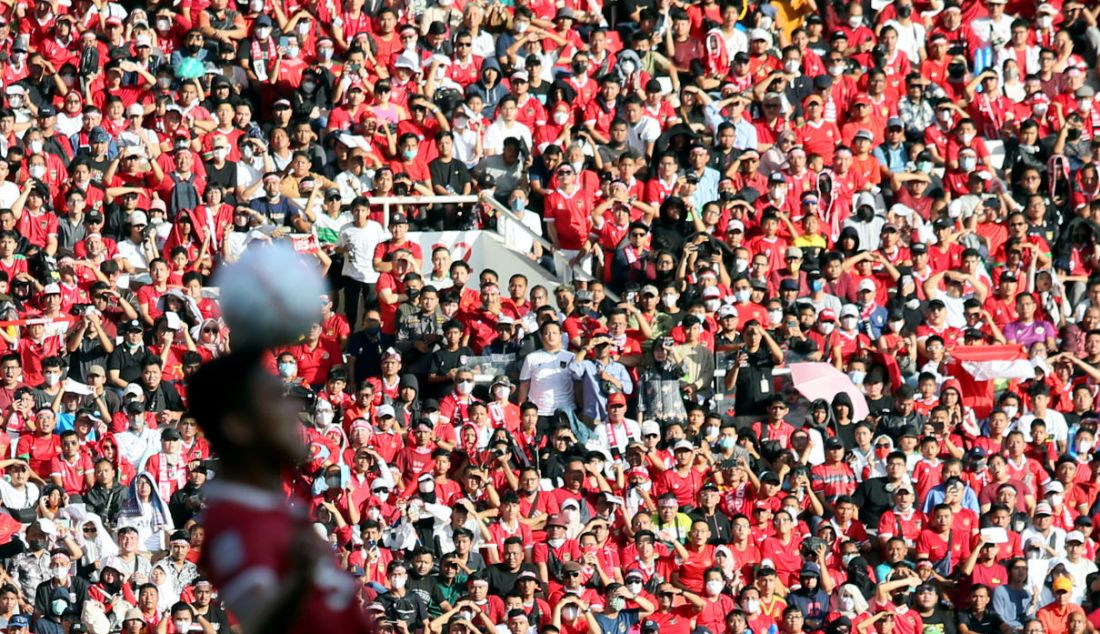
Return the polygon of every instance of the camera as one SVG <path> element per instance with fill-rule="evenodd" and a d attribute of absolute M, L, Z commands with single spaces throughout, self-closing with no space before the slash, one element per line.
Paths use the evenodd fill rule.
<path fill-rule="evenodd" d="M 398 182 L 400 183 L 395 183 L 393 188 L 395 196 L 407 196 L 409 193 L 409 188 L 408 184 L 403 182 Z"/>
<path fill-rule="evenodd" d="M 77 317 L 85 315 L 87 313 L 88 309 L 92 308 L 92 304 L 74 304 L 70 309 L 69 314 Z"/>

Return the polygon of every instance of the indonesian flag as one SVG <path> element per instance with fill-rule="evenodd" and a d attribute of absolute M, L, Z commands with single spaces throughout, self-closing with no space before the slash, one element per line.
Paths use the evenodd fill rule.
<path fill-rule="evenodd" d="M 988 381 L 998 379 L 1031 379 L 1035 377 L 1034 368 L 1022 346 L 1014 344 L 997 345 L 957 346 L 949 353 L 975 381 Z"/>
<path fill-rule="evenodd" d="M 963 403 L 974 410 L 979 419 L 987 417 L 993 409 L 995 392 L 994 379 L 1030 379 L 1035 377 L 1034 368 L 1022 346 L 1012 344 L 998 345 L 957 346 L 949 352 L 953 360 L 946 366 L 947 373 L 958 381 L 962 394 Z"/>

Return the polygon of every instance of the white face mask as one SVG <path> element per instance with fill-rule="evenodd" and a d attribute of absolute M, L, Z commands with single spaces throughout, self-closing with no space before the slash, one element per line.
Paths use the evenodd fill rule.
<path fill-rule="evenodd" d="M 751 297 L 751 289 L 743 289 L 735 292 L 736 300 L 740 303 L 744 303 L 749 301 Z"/>
<path fill-rule="evenodd" d="M 842 327 L 846 330 L 853 330 L 857 326 L 858 320 L 854 317 L 849 316 L 841 318 L 841 323 Z"/>
<path fill-rule="evenodd" d="M 289 59 L 296 59 L 299 53 L 299 47 L 288 47 L 286 50 L 286 57 Z"/>
<path fill-rule="evenodd" d="M 56 566 L 51 568 L 51 573 L 54 580 L 58 581 L 62 581 L 69 577 L 69 567 Z"/>
<path fill-rule="evenodd" d="M 801 64 L 800 60 L 787 60 L 785 63 L 785 70 L 789 73 L 796 74 L 800 72 Z"/>
<path fill-rule="evenodd" d="M 849 16 L 848 21 L 849 26 L 854 29 L 854 28 L 858 28 L 862 24 L 863 20 L 862 16 Z"/>
<path fill-rule="evenodd" d="M 748 269 L 748 261 L 744 259 L 735 259 L 735 267 L 736 271 L 740 273 Z"/>
<path fill-rule="evenodd" d="M 974 170 L 977 163 L 977 159 L 970 157 L 960 159 L 960 168 L 964 171 L 968 172 Z"/>
<path fill-rule="evenodd" d="M 471 381 L 461 381 L 456 384 L 456 388 L 459 393 L 464 395 L 468 395 L 472 390 L 475 384 Z"/>
<path fill-rule="evenodd" d="M 829 74 L 835 77 L 843 74 L 846 68 L 845 64 L 836 64 L 829 67 Z"/>
<path fill-rule="evenodd" d="M 1062 505 L 1064 498 L 1063 494 L 1057 493 L 1048 496 L 1048 500 L 1053 507 L 1058 507 Z"/>
<path fill-rule="evenodd" d="M 569 119 L 569 113 L 560 111 L 553 114 L 553 120 L 555 124 L 559 125 L 563 125 L 567 123 Z"/>
<path fill-rule="evenodd" d="M 214 150 L 214 155 L 216 159 L 220 161 L 224 161 L 227 157 L 230 151 L 226 148 L 218 148 Z"/>
<path fill-rule="evenodd" d="M 45 374 L 44 378 L 46 385 L 51 386 L 57 385 L 60 381 L 60 375 L 56 374 Z"/>
<path fill-rule="evenodd" d="M 559 548 L 567 541 L 563 538 L 558 538 L 556 539 L 548 539 L 547 542 L 550 547 L 555 549 Z"/>
<path fill-rule="evenodd" d="M 46 172 L 45 166 L 39 165 L 33 165 L 28 168 L 30 176 L 37 179 L 41 179 L 45 176 Z"/>
<path fill-rule="evenodd" d="M 262 40 L 266 40 L 270 36 L 271 32 L 271 27 L 260 27 L 256 29 L 256 35 L 258 39 Z"/>
<path fill-rule="evenodd" d="M 391 587 L 396 590 L 400 590 L 404 588 L 407 581 L 407 577 L 403 576 L 398 577 L 394 577 L 390 579 Z"/>
<path fill-rule="evenodd" d="M 29 147 L 32 154 L 40 154 L 43 150 L 43 144 L 41 140 L 36 140 L 29 142 Z"/>
<path fill-rule="evenodd" d="M 783 314 L 782 310 L 769 310 L 768 313 L 768 319 L 770 324 L 777 324 L 781 321 Z"/>
<path fill-rule="evenodd" d="M 904 321 L 890 321 L 889 324 L 892 331 L 896 333 L 900 332 L 903 327 L 905 323 Z"/>
<path fill-rule="evenodd" d="M 1001 408 L 1002 410 L 1010 420 L 1014 419 L 1018 412 L 1018 408 L 1015 406 L 1005 406 Z"/>
<path fill-rule="evenodd" d="M 418 483 L 418 490 L 423 493 L 430 493 L 434 492 L 435 484 L 433 480 L 426 480 Z"/>
<path fill-rule="evenodd" d="M 317 423 L 321 426 L 327 426 L 333 422 L 334 416 L 334 412 L 325 410 L 319 411 L 316 415 Z"/>
<path fill-rule="evenodd" d="M 500 400 L 506 400 L 510 392 L 509 388 L 502 386 L 498 386 L 493 389 L 493 395 L 495 399 Z"/>
<path fill-rule="evenodd" d="M 182 633 L 190 631 L 191 625 L 191 621 L 180 620 L 173 621 L 177 632 Z"/>
<path fill-rule="evenodd" d="M 572 622 L 576 620 L 578 616 L 579 612 L 578 608 L 571 605 L 562 609 L 561 615 L 564 620 L 568 622 Z"/>
<path fill-rule="evenodd" d="M 748 614 L 755 614 L 759 611 L 760 607 L 760 601 L 757 599 L 747 599 L 744 604 L 744 611 Z"/>
<path fill-rule="evenodd" d="M 525 22 L 515 22 L 514 27 L 515 31 L 520 34 L 525 33 L 529 27 L 529 23 Z"/>
<path fill-rule="evenodd" d="M 960 135 L 960 139 L 964 144 L 968 144 L 973 141 L 974 137 L 974 133 L 964 133 Z"/>
<path fill-rule="evenodd" d="M 937 119 L 946 125 L 950 125 L 952 118 L 952 112 L 945 110 L 941 110 L 937 112 Z"/>
<path fill-rule="evenodd" d="M 163 32 L 168 31 L 171 27 L 171 21 L 167 20 L 156 20 L 156 26 L 157 30 Z"/>
<path fill-rule="evenodd" d="M 384 503 L 388 501 L 389 496 L 389 492 L 379 492 L 374 492 L 374 496 L 381 502 Z"/>
<path fill-rule="evenodd" d="M 706 310 L 711 313 L 715 312 L 719 309 L 721 305 L 721 301 L 717 299 L 707 299 L 705 303 Z"/>
<path fill-rule="evenodd" d="M 628 60 L 623 62 L 621 67 L 622 71 L 628 75 L 633 74 L 637 69 L 635 64 L 632 60 Z"/>
<path fill-rule="evenodd" d="M 23 95 L 11 95 L 8 97 L 9 105 L 13 108 L 18 108 L 22 107 L 23 103 Z"/>
<path fill-rule="evenodd" d="M 1038 16 L 1037 22 L 1040 29 L 1046 30 L 1051 28 L 1053 24 L 1053 18 L 1048 15 Z"/>
<path fill-rule="evenodd" d="M 716 596 L 720 594 L 725 585 L 723 581 L 717 580 L 712 580 L 706 582 L 705 586 L 706 592 L 709 596 Z"/>
<path fill-rule="evenodd" d="M 1077 444 L 1077 451 L 1078 455 L 1086 455 L 1090 452 L 1093 447 L 1093 441 L 1081 439 Z"/>
<path fill-rule="evenodd" d="M 845 596 L 839 599 L 839 604 L 841 611 L 846 612 L 854 612 L 854 598 Z"/>
<path fill-rule="evenodd" d="M 643 585 L 641 582 L 634 582 L 626 584 L 626 586 L 630 592 L 636 595 L 640 593 L 642 589 Z"/>
<path fill-rule="evenodd" d="M 669 294 L 662 297 L 662 302 L 666 308 L 671 309 L 675 307 L 678 300 L 678 296 L 676 295 Z"/>
<path fill-rule="evenodd" d="M 296 30 L 299 35 L 305 36 L 309 33 L 311 25 L 307 22 L 301 21 L 296 25 Z"/>

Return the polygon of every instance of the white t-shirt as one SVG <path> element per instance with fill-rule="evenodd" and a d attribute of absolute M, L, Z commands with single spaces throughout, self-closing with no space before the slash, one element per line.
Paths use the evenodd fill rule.
<path fill-rule="evenodd" d="M 551 416 L 559 409 L 571 409 L 575 408 L 573 379 L 568 367 L 575 355 L 564 350 L 553 352 L 539 350 L 529 354 L 525 359 L 520 374 L 520 381 L 530 381 L 528 399 L 537 405 L 539 416 Z"/>
<path fill-rule="evenodd" d="M 643 154 L 646 152 L 648 143 L 657 141 L 661 133 L 661 129 L 659 124 L 654 118 L 643 116 L 636 124 L 628 124 L 628 137 L 627 142 L 629 147 L 634 150 Z"/>
<path fill-rule="evenodd" d="M 347 246 L 351 249 L 345 254 L 344 265 L 342 271 L 343 275 L 357 281 L 374 284 L 379 278 L 379 274 L 373 266 L 373 257 L 376 246 L 386 239 L 386 233 L 380 223 L 369 219 L 364 227 L 357 227 L 352 223 L 341 229 L 338 246 Z"/>
<path fill-rule="evenodd" d="M 531 130 L 524 124 L 515 121 L 509 126 L 501 119 L 491 124 L 486 131 L 483 145 L 484 153 L 489 156 L 502 153 L 504 140 L 508 138 L 516 138 L 521 140 L 529 152 L 533 145 Z"/>
<path fill-rule="evenodd" d="M 18 490 L 14 487 L 5 479 L 0 478 L 0 499 L 5 507 L 16 510 L 22 510 L 34 507 L 40 495 L 40 491 L 38 486 L 32 482 L 26 482 L 22 490 Z"/>

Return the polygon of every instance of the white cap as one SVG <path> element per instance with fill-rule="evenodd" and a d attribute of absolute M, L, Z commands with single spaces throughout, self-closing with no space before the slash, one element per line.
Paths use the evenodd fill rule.
<path fill-rule="evenodd" d="M 1064 493 L 1064 487 L 1060 481 L 1053 480 L 1044 487 L 1044 494 L 1053 493 Z"/>
<path fill-rule="evenodd" d="M 1036 12 L 1037 14 L 1058 15 L 1058 10 L 1054 6 L 1049 3 L 1044 2 L 1037 7 Z"/>
<path fill-rule="evenodd" d="M 640 430 L 643 437 L 649 435 L 655 434 L 659 436 L 661 432 L 660 424 L 653 420 L 648 420 L 641 423 Z"/>
<path fill-rule="evenodd" d="M 735 307 L 729 304 L 725 304 L 717 311 L 717 315 L 720 319 L 729 316 L 737 317 L 738 313 Z"/>
<path fill-rule="evenodd" d="M 905 217 L 909 217 L 913 215 L 914 211 L 912 208 L 902 204 L 895 204 L 890 208 L 890 212 L 898 216 Z"/>
<path fill-rule="evenodd" d="M 727 226 L 727 232 L 731 231 L 735 229 L 739 229 L 743 234 L 745 231 L 745 227 L 742 221 L 734 219 L 736 220 L 730 220 Z"/>
<path fill-rule="evenodd" d="M 128 220 L 129 224 L 134 225 L 138 224 L 143 225 L 148 225 L 148 220 L 146 214 L 143 212 L 137 210 L 130 213 Z"/>
<path fill-rule="evenodd" d="M 875 292 L 877 288 L 873 280 L 866 278 L 859 283 L 858 289 L 860 292 L 864 291 L 868 291 Z"/>
<path fill-rule="evenodd" d="M 382 405 L 377 408 L 376 413 L 376 417 L 380 419 L 387 416 L 392 417 L 396 417 L 394 408 L 390 405 Z"/>
<path fill-rule="evenodd" d="M 694 450 L 694 445 L 690 441 L 684 440 L 680 440 L 674 445 L 673 449 L 674 451 L 687 450 Z"/>
<path fill-rule="evenodd" d="M 763 40 L 770 44 L 772 40 L 771 41 L 771 36 L 768 31 L 759 28 L 755 28 L 750 31 L 750 41 L 759 40 Z"/>
<path fill-rule="evenodd" d="M 15 84 L 9 84 L 5 90 L 6 94 L 25 94 L 25 89 L 21 85 Z"/>
<path fill-rule="evenodd" d="M 147 46 L 151 47 L 152 43 L 151 37 L 148 35 L 138 35 L 135 39 L 135 47 Z"/>
<path fill-rule="evenodd" d="M 48 295 L 49 294 L 60 294 L 61 292 L 60 286 L 56 283 L 51 283 L 44 286 L 43 293 Z"/>
<path fill-rule="evenodd" d="M 702 298 L 707 298 L 720 297 L 721 293 L 720 289 L 716 286 L 710 286 L 703 289 L 702 294 Z"/>
<path fill-rule="evenodd" d="M 129 395 L 138 396 L 142 396 L 144 393 L 143 388 L 139 385 L 135 383 L 130 383 L 124 390 L 123 394 L 123 398 Z"/>
<path fill-rule="evenodd" d="M 529 75 L 527 71 L 523 70 L 512 72 L 511 79 L 516 80 L 529 81 Z"/>
<path fill-rule="evenodd" d="M 130 106 L 128 110 L 128 114 L 132 116 L 139 115 L 144 115 L 145 113 L 144 109 L 142 105 L 138 103 L 135 103 Z"/>
<path fill-rule="evenodd" d="M 404 68 L 415 71 L 419 70 L 420 64 L 416 57 L 406 52 L 398 55 L 394 63 L 394 68 Z"/>
<path fill-rule="evenodd" d="M 859 310 L 852 304 L 845 304 L 841 309 L 839 317 L 843 318 L 847 316 L 859 317 Z"/>
<path fill-rule="evenodd" d="M 1084 544 L 1086 541 L 1085 535 L 1079 531 L 1072 531 L 1067 534 L 1065 538 L 1065 543 L 1069 543 L 1074 541 Z"/>

